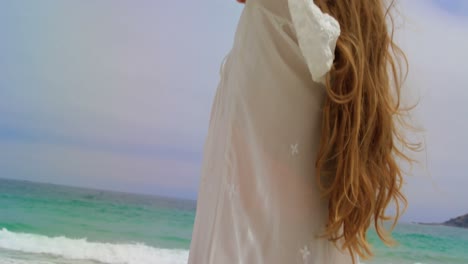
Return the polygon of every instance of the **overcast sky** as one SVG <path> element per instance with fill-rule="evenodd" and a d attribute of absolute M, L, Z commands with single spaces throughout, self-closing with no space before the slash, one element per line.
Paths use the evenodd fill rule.
<path fill-rule="evenodd" d="M 207 130 L 211 104 L 218 81 L 221 60 L 231 47 L 237 22 L 243 6 L 233 0 L 183 1 L 179 0 L 165 1 L 143 0 L 134 1 L 114 0 L 99 1 L 23 0 L 2 0 L 0 7 L 0 177 L 179 197 L 195 199 L 200 175 L 202 149 Z M 412 0 L 401 1 L 397 37 L 410 61 L 410 71 L 406 89 L 411 98 L 420 97 L 420 102 L 415 112 L 415 122 L 425 128 L 426 151 L 417 157 L 423 162 L 414 168 L 405 189 L 411 205 L 402 220 L 409 221 L 439 221 L 468 212 L 468 138 L 468 0 Z"/>

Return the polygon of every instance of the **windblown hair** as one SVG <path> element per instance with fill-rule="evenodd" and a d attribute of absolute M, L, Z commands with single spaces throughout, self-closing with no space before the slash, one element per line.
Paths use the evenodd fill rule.
<path fill-rule="evenodd" d="M 393 40 L 394 28 L 394 20 L 389 12 L 394 5 L 394 0 L 386 7 L 383 0 L 315 0 L 316 4 L 326 13 L 335 18 L 340 23 L 341 33 L 336 46 L 334 63 L 326 78 L 326 97 L 323 107 L 321 139 L 316 161 L 316 175 L 324 196 L 329 198 L 329 210 L 328 221 L 324 235 L 335 243 L 343 237 L 342 247 L 350 252 L 354 262 L 356 254 L 365 259 L 373 257 L 372 249 L 366 238 L 366 232 L 372 223 L 380 239 L 389 246 L 395 243 L 388 231 L 392 231 L 401 215 L 407 209 L 407 200 L 402 191 L 404 181 L 402 168 L 399 164 L 397 158 L 410 163 L 417 162 L 397 147 L 397 143 L 414 151 L 418 150 L 421 144 L 410 143 L 405 136 L 403 128 L 411 127 L 403 118 L 411 108 L 403 108 L 400 102 L 401 89 L 408 72 L 408 61 L 404 53 Z M 386 209 L 393 203 L 396 207 L 396 213 L 392 216 L 386 215 Z M 394 220 L 390 230 L 385 229 L 384 222 Z M 392 23 L 389 31 L 387 18 Z"/>

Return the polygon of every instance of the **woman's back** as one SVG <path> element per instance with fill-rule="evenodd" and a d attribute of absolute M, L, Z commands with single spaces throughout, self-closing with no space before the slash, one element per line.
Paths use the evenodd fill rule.
<path fill-rule="evenodd" d="M 219 84 L 212 107 L 208 134 L 206 138 L 197 205 L 197 210 L 188 264 L 269 263 L 330 263 L 351 264 L 352 260 L 348 252 L 341 252 L 327 239 L 317 237 L 323 233 L 328 217 L 328 200 L 322 198 L 315 180 L 314 163 L 320 138 L 321 108 L 325 95 L 324 85 L 313 81 L 305 58 L 299 47 L 294 25 L 291 20 L 287 1 L 274 0 L 247 0 L 236 31 L 233 47 L 222 64 Z"/>

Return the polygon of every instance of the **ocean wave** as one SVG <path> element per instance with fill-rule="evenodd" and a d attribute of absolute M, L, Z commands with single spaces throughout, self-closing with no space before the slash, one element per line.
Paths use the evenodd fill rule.
<path fill-rule="evenodd" d="M 68 238 L 63 236 L 51 237 L 35 234 L 11 232 L 4 228 L 0 229 L 0 248 L 25 252 L 27 253 L 48 254 L 62 257 L 67 259 L 82 260 L 91 260 L 111 264 L 179 264 L 186 263 L 188 258 L 188 250 L 153 248 L 142 243 L 126 244 L 121 244 L 89 241 L 85 238 L 77 239 Z"/>
<path fill-rule="evenodd" d="M 53 262 L 45 261 L 41 261 L 33 260 L 35 261 L 27 260 L 22 260 L 11 258 L 7 258 L 0 256 L 0 263 L 3 264 L 54 264 Z"/>
<path fill-rule="evenodd" d="M 32 262 L 31 261 L 23 260 L 15 260 L 17 259 L 6 258 L 0 257 L 0 263 L 5 264 L 32 264 Z M 34 262 L 34 264 L 52 264 L 54 263 L 48 262 Z"/>

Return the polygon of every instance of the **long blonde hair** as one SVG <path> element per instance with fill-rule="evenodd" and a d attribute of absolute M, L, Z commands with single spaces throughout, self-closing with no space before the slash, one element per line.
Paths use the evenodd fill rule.
<path fill-rule="evenodd" d="M 322 133 L 316 164 L 316 175 L 324 196 L 329 198 L 329 210 L 328 223 L 324 235 L 336 243 L 340 238 L 344 239 L 343 248 L 348 250 L 353 257 L 357 254 L 364 259 L 373 256 L 372 249 L 366 238 L 366 232 L 373 222 L 378 235 L 386 245 L 391 245 L 395 242 L 384 226 L 385 221 L 394 220 L 389 232 L 394 228 L 401 214 L 407 208 L 407 200 L 401 189 L 404 182 L 402 169 L 397 161 L 398 157 L 410 163 L 417 162 L 397 147 L 397 142 L 414 151 L 420 150 L 421 143 L 410 143 L 405 136 L 403 128 L 412 128 L 403 118 L 411 108 L 403 108 L 400 102 L 401 88 L 408 72 L 408 61 L 404 53 L 393 41 L 394 29 L 394 21 L 389 12 L 394 5 L 393 0 L 387 8 L 382 0 L 315 0 L 316 4 L 326 13 L 332 16 L 340 23 L 341 33 L 336 46 L 334 63 L 326 78 L 326 98 L 323 106 Z M 385 211 L 392 201 L 396 207 L 395 216 L 388 216 Z M 391 21 L 391 32 L 388 28 L 387 18 Z"/>

